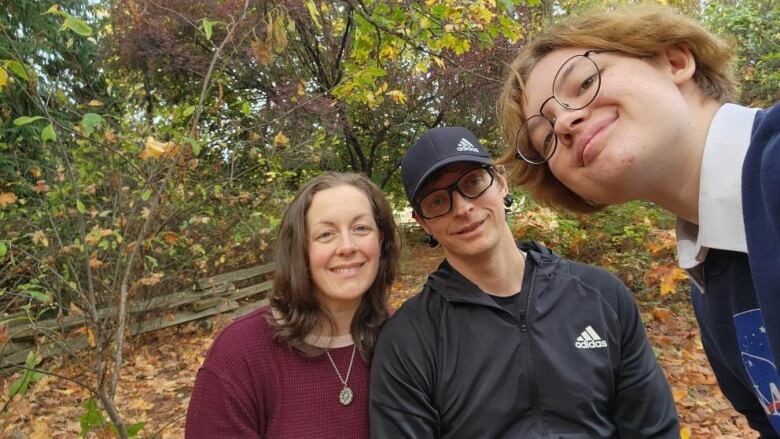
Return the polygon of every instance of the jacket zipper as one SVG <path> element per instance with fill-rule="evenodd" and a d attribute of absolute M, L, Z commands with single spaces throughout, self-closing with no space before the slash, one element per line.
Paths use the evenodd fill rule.
<path fill-rule="evenodd" d="M 539 424 L 541 430 L 545 436 L 548 436 L 542 420 L 541 409 L 539 406 L 538 388 L 535 373 L 533 357 L 533 349 L 532 336 L 526 336 L 528 349 L 527 350 L 528 354 L 527 369 L 530 382 L 531 402 L 534 415 Z M 532 300 L 534 292 L 534 288 L 537 268 L 535 267 L 531 275 L 532 277 L 525 308 L 520 310 L 520 329 L 522 333 L 527 334 L 529 329 L 530 315 Z"/>

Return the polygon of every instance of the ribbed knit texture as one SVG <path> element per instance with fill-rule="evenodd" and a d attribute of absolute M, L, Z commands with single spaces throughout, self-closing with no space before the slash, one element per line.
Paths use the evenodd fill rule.
<path fill-rule="evenodd" d="M 313 358 L 305 358 L 285 345 L 274 342 L 272 329 L 265 318 L 271 311 L 266 307 L 241 318 L 224 329 L 214 342 L 197 376 L 188 411 L 185 429 L 185 438 L 368 438 L 368 366 L 357 352 L 348 383 L 354 394 L 353 402 L 348 406 L 340 405 L 339 394 L 343 387 L 326 354 Z M 353 349 L 351 345 L 329 351 L 343 378 L 346 374 Z"/>

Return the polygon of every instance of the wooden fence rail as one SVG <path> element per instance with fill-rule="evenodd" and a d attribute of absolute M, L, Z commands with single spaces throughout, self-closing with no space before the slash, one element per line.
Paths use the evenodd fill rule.
<path fill-rule="evenodd" d="M 128 329 L 129 335 L 137 335 L 185 323 L 223 313 L 229 313 L 236 318 L 268 304 L 266 297 L 241 304 L 242 300 L 261 295 L 265 296 L 272 286 L 272 281 L 268 279 L 274 270 L 273 264 L 264 264 L 197 280 L 195 290 L 172 293 L 159 296 L 131 305 L 128 309 L 132 322 Z M 86 335 L 72 335 L 60 341 L 37 346 L 35 339 L 37 335 L 74 333 L 76 328 L 85 327 L 86 323 L 84 316 L 72 314 L 61 318 L 18 324 L 22 320 L 17 316 L 1 316 L 0 321 L 9 321 L 8 336 L 9 340 L 4 346 L 0 346 L 0 369 L 5 369 L 5 373 L 14 370 L 16 365 L 22 365 L 30 351 L 37 351 L 44 359 L 70 352 L 76 352 L 89 346 Z M 97 310 L 99 318 L 107 317 L 117 312 L 115 306 Z M 245 285 L 237 289 L 236 284 Z M 156 315 L 148 319 L 146 315 Z"/>

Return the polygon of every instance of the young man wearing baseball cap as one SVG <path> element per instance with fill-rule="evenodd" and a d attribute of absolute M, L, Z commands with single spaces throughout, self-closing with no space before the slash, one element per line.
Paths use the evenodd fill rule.
<path fill-rule="evenodd" d="M 372 437 L 456 438 L 495 437 L 636 438 L 679 437 L 679 426 L 671 393 L 646 337 L 636 305 L 624 285 L 605 270 L 569 261 L 535 242 L 515 243 L 503 210 L 511 203 L 506 180 L 475 136 L 463 127 L 446 127 L 429 130 L 407 152 L 401 164 L 403 184 L 418 224 L 441 244 L 446 259 L 428 279 L 421 293 L 407 301 L 388 321 L 379 336 L 371 368 L 370 413 Z"/>

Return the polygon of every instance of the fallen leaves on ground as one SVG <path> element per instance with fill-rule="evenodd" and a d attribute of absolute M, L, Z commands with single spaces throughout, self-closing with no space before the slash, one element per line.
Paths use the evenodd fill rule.
<path fill-rule="evenodd" d="M 130 422 L 146 422 L 141 437 L 182 438 L 186 412 L 197 371 L 214 337 L 229 322 L 223 315 L 210 320 L 192 323 L 147 334 L 133 341 L 128 349 L 117 399 L 119 409 Z M 639 303 L 648 335 L 670 384 L 681 420 L 683 438 L 754 438 L 759 436 L 751 431 L 743 417 L 734 411 L 720 392 L 701 346 L 697 327 L 686 295 L 674 294 L 662 297 L 663 302 Z M 28 437 L 76 437 L 80 431 L 79 420 L 87 393 L 73 383 L 46 376 L 36 383 L 25 397 L 15 397 L 6 413 L 0 416 L 0 436 L 8 437 L 18 430 Z M 402 262 L 402 273 L 394 285 L 391 306 L 396 308 L 419 291 L 427 276 L 442 260 L 441 250 L 417 244 L 409 244 Z M 78 379 L 85 379 L 71 361 L 47 365 L 57 373 Z M 11 380 L 6 380 L 5 394 Z"/>

